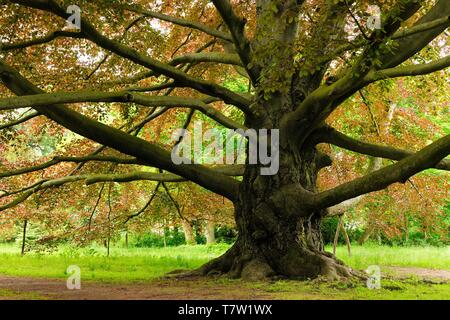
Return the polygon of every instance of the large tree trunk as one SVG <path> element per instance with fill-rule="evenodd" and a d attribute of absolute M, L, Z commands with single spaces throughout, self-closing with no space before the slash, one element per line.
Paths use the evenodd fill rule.
<path fill-rule="evenodd" d="M 303 212 L 299 215 L 292 215 L 288 209 L 291 204 L 288 198 L 283 198 L 281 207 L 278 200 L 276 205 L 271 199 L 274 194 L 280 187 L 293 183 L 300 183 L 311 191 L 315 191 L 318 168 L 318 153 L 313 149 L 299 152 L 281 148 L 280 153 L 280 169 L 277 175 L 271 176 L 260 176 L 258 166 L 247 166 L 240 192 L 239 200 L 235 204 L 235 217 L 239 233 L 238 240 L 231 249 L 222 256 L 203 266 L 200 271 L 204 274 L 217 273 L 226 273 L 233 277 L 240 277 L 250 279 L 261 279 L 272 276 L 283 276 L 304 279 L 322 276 L 331 279 L 349 276 L 353 273 L 331 254 L 324 251 L 323 241 L 320 228 L 324 212 Z"/>

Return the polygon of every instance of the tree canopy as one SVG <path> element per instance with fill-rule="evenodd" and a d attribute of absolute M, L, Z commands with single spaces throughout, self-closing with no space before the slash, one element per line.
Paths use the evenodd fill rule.
<path fill-rule="evenodd" d="M 125 213 L 115 217 L 121 226 L 148 209 L 158 189 L 166 190 L 166 199 L 182 219 L 185 206 L 194 211 L 202 203 L 206 212 L 220 212 L 234 207 L 239 236 L 235 246 L 225 255 L 202 268 L 205 275 L 215 269 L 238 276 L 279 274 L 306 277 L 322 274 L 333 277 L 351 274 L 345 267 L 323 252 L 323 244 L 315 226 L 325 217 L 357 205 L 364 195 L 389 188 L 391 202 L 401 203 L 397 183 L 408 183 L 419 202 L 428 202 L 424 209 L 432 227 L 435 207 L 442 207 L 447 196 L 450 144 L 448 120 L 450 48 L 449 44 L 450 6 L 448 0 L 426 1 L 412 0 L 390 1 L 314 0 L 110 1 L 11 0 L 1 2 L 0 87 L 0 211 L 26 213 L 25 205 L 39 206 L 48 223 L 53 223 L 52 207 L 59 209 L 64 205 L 85 210 L 84 221 L 80 228 L 89 229 L 100 198 L 107 196 L 106 212 L 111 213 L 112 207 Z M 175 128 L 191 129 L 196 121 L 202 121 L 208 128 L 233 129 L 277 129 L 280 133 L 279 149 L 280 169 L 274 176 L 262 176 L 257 169 L 267 164 L 175 164 L 171 157 L 173 146 L 181 142 L 170 139 Z M 81 9 L 79 29 L 67 23 L 74 13 L 66 9 L 75 4 Z M 173 197 L 166 185 L 184 183 Z M 77 217 L 67 211 L 56 218 L 66 222 Z M 379 8 L 380 17 L 370 13 L 369 4 Z M 366 21 L 379 18 L 380 26 L 373 28 Z M 86 211 L 86 199 L 94 200 L 94 209 Z M 106 215 L 104 223 L 111 224 L 111 215 Z M 429 168 L 429 174 L 412 177 Z M 382 219 L 372 211 L 374 221 Z M 144 191 L 147 199 L 139 199 Z"/>

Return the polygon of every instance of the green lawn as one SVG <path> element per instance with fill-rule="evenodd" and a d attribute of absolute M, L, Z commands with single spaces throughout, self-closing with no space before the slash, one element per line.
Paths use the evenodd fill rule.
<path fill-rule="evenodd" d="M 411 267 L 416 267 L 434 269 L 450 269 L 450 246 L 444 247 L 394 247 L 374 245 L 368 245 L 360 246 L 356 245 L 352 247 L 352 256 L 348 256 L 346 247 L 341 246 L 337 248 L 337 256 L 349 265 L 356 269 L 364 269 L 371 265 L 388 266 Z M 332 251 L 332 248 L 327 248 L 328 251 Z"/>
<path fill-rule="evenodd" d="M 176 269 L 190 269 L 195 268 L 226 251 L 229 246 L 222 244 L 211 246 L 185 246 L 162 248 L 111 248 L 111 257 L 105 257 L 105 249 L 101 247 L 94 247 L 78 249 L 67 247 L 61 247 L 56 253 L 46 254 L 29 253 L 21 258 L 18 247 L 11 245 L 0 245 L 0 274 L 18 276 L 46 277 L 51 278 L 66 278 L 66 270 L 69 265 L 76 265 L 80 267 L 83 279 L 110 282 L 130 282 L 154 279 Z M 337 255 L 349 265 L 356 269 L 364 269 L 370 265 L 416 267 L 436 269 L 450 269 L 450 247 L 394 247 L 369 245 L 369 246 L 352 246 L 352 256 L 349 257 L 345 247 L 338 247 Z"/>
<path fill-rule="evenodd" d="M 19 249 L 10 245 L 0 245 L 0 274 L 16 276 L 25 276 L 55 278 L 66 278 L 66 268 L 71 265 L 76 265 L 80 267 L 83 279 L 111 282 L 119 282 L 123 283 L 153 279 L 161 276 L 175 269 L 192 269 L 197 267 L 219 255 L 227 249 L 228 245 L 202 246 L 185 246 L 162 248 L 111 248 L 110 258 L 105 256 L 105 249 L 101 247 L 93 247 L 78 249 L 63 247 L 56 252 L 51 254 L 28 253 L 23 257 L 18 254 Z"/>

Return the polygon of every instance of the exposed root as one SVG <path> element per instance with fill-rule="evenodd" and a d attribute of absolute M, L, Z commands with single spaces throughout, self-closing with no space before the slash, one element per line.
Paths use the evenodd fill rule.
<path fill-rule="evenodd" d="M 352 279 L 356 278 L 361 279 L 365 278 L 360 272 L 353 270 L 347 266 L 340 260 L 330 253 L 319 251 L 306 249 L 297 244 L 291 247 L 286 254 L 285 253 L 277 264 L 279 273 L 283 274 L 290 278 L 296 278 L 302 280 L 314 279 L 320 277 L 330 281 Z"/>
<path fill-rule="evenodd" d="M 264 257 L 247 254 L 242 254 L 239 246 L 235 244 L 231 249 L 221 256 L 211 261 L 194 271 L 178 270 L 167 275 L 170 278 L 184 279 L 189 278 L 195 278 L 207 276 L 224 276 L 232 278 L 238 278 L 251 281 L 259 281 L 271 279 L 278 277 L 289 279 L 306 280 L 320 279 L 327 281 L 365 280 L 368 276 L 363 272 L 357 271 L 347 266 L 340 260 L 330 253 L 306 250 L 303 248 L 295 247 L 279 259 L 270 264 Z"/>
<path fill-rule="evenodd" d="M 198 278 L 204 276 L 197 268 L 197 270 L 193 270 L 177 269 L 165 274 L 165 275 L 160 278 L 163 279 L 174 279 L 179 280 L 183 279 Z"/>

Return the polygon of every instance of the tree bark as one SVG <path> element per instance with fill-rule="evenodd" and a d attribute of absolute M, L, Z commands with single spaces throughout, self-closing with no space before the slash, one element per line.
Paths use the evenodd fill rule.
<path fill-rule="evenodd" d="M 206 242 L 208 245 L 217 243 L 216 242 L 215 233 L 215 225 L 213 221 L 207 219 L 205 229 Z"/>
<path fill-rule="evenodd" d="M 238 239 L 232 248 L 222 256 L 203 266 L 199 271 L 203 274 L 225 273 L 232 277 L 239 277 L 252 280 L 262 279 L 273 276 L 280 276 L 303 279 L 314 278 L 321 276 L 331 279 L 338 279 L 344 277 L 351 277 L 354 273 L 331 254 L 324 251 L 324 246 L 320 228 L 324 211 L 311 212 L 306 209 L 302 212 L 301 207 L 298 214 L 292 214 L 292 205 L 289 197 L 273 200 L 272 196 L 280 187 L 294 183 L 300 183 L 310 191 L 316 191 L 316 179 L 319 168 L 318 164 L 318 154 L 316 149 L 296 150 L 280 146 L 280 168 L 278 174 L 271 176 L 260 176 L 259 166 L 247 165 L 239 193 L 239 197 L 235 204 L 235 218 L 239 233 Z"/>

